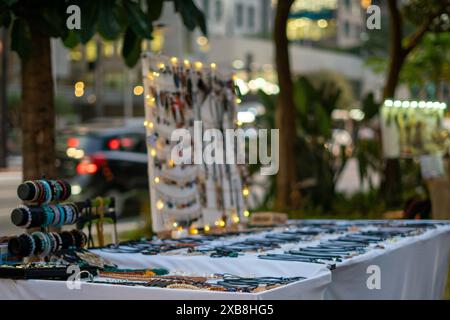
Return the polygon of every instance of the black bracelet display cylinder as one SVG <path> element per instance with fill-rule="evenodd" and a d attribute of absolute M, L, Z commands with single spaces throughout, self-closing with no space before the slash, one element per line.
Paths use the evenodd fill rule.
<path fill-rule="evenodd" d="M 21 208 L 17 208 L 12 211 L 11 216 L 11 220 L 13 224 L 19 227 L 24 227 L 27 223 L 29 218 L 29 214 L 28 213 L 25 209 Z M 42 208 L 38 206 L 30 206 L 28 207 L 31 213 L 31 224 L 27 227 L 29 228 L 33 228 L 40 227 L 44 222 L 44 217 Z"/>
<path fill-rule="evenodd" d="M 8 249 L 9 253 L 13 256 L 22 257 L 27 257 L 35 255 L 42 253 L 41 249 L 43 244 L 44 244 L 39 237 L 33 235 L 25 234 L 19 235 L 21 236 L 11 238 L 8 243 Z M 70 231 L 65 231 L 61 233 L 58 233 L 61 240 L 61 249 L 65 250 L 73 247 L 78 249 L 84 247 L 87 242 L 87 237 L 82 231 L 78 230 L 74 230 Z M 55 239 L 59 242 L 58 238 Z M 59 243 L 57 245 L 59 248 Z"/>
<path fill-rule="evenodd" d="M 71 193 L 71 187 L 69 183 L 63 180 L 47 180 L 43 179 L 41 180 L 27 181 L 19 185 L 17 190 L 17 194 L 20 199 L 24 201 L 32 201 L 37 203 L 48 202 L 44 199 L 50 199 L 50 201 L 65 201 L 70 197 Z M 49 190 L 51 192 L 48 194 Z"/>

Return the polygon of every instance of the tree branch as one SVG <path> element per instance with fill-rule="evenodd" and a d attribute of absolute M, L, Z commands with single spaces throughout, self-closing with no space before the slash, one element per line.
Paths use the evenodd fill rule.
<path fill-rule="evenodd" d="M 408 43 L 403 49 L 406 55 L 408 55 L 420 42 L 426 33 L 428 32 L 433 20 L 445 12 L 445 2 L 442 3 L 444 3 L 439 10 L 438 10 L 433 14 L 429 16 L 425 23 L 420 26 L 410 37 L 410 39 Z"/>

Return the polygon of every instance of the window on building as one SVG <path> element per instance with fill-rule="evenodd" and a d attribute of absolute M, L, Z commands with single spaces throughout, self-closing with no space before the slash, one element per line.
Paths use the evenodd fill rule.
<path fill-rule="evenodd" d="M 248 29 L 253 30 L 255 26 L 255 8 L 253 6 L 249 6 L 248 9 L 248 21 L 247 19 L 248 25 Z"/>
<path fill-rule="evenodd" d="M 220 0 L 216 0 L 215 3 L 215 18 L 216 22 L 219 22 L 221 20 L 222 16 L 222 1 Z"/>
<path fill-rule="evenodd" d="M 244 11 L 243 4 L 237 4 L 236 7 L 236 23 L 237 27 L 242 27 L 243 25 L 244 20 L 243 13 L 244 15 L 243 9 Z"/>
<path fill-rule="evenodd" d="M 347 38 L 350 34 L 350 25 L 348 21 L 345 21 L 344 26 L 344 33 L 346 37 L 347 35 Z"/>
<path fill-rule="evenodd" d="M 350 10 L 351 8 L 351 0 L 345 0 L 344 3 L 347 10 Z"/>

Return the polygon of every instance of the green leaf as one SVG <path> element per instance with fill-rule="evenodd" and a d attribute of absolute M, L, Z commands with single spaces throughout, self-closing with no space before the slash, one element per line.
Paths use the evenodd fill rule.
<path fill-rule="evenodd" d="M 19 54 L 21 59 L 26 59 L 28 56 L 31 49 L 31 34 L 29 26 L 26 20 L 22 19 L 15 19 L 12 26 L 11 35 L 11 49 Z"/>
<path fill-rule="evenodd" d="M 11 16 L 9 12 L 9 11 L 4 10 L 6 11 L 0 11 L 0 26 L 2 27 L 9 28 L 9 26 L 11 22 Z"/>
<path fill-rule="evenodd" d="M 147 14 L 148 18 L 152 21 L 158 20 L 160 17 L 162 13 L 164 2 L 164 0 L 147 0 Z"/>
<path fill-rule="evenodd" d="M 114 8 L 115 10 L 116 1 L 106 0 L 99 0 L 99 13 L 98 28 L 97 26 L 99 32 L 102 37 L 108 40 L 113 40 L 117 38 L 120 33 L 121 28 L 115 16 Z"/>
<path fill-rule="evenodd" d="M 56 5 L 41 7 L 40 13 L 35 16 L 38 20 L 37 25 L 41 32 L 51 37 L 60 37 L 66 29 L 65 21 L 64 16 L 65 18 L 65 12 L 64 7 Z"/>
<path fill-rule="evenodd" d="M 81 43 L 85 44 L 94 36 L 96 28 L 97 21 L 99 13 L 99 4 L 97 1 L 93 1 L 85 0 L 80 3 L 81 17 L 81 29 L 76 31 L 79 36 Z"/>
<path fill-rule="evenodd" d="M 2 0 L 1 2 L 6 5 L 8 6 L 12 6 L 14 4 L 18 2 L 18 0 Z"/>
<path fill-rule="evenodd" d="M 135 34 L 134 30 L 130 27 L 128 27 L 125 33 L 122 51 L 122 55 L 124 59 L 127 66 L 131 68 L 131 67 L 135 66 L 140 57 L 141 51 L 141 44 L 142 38 Z"/>
<path fill-rule="evenodd" d="M 135 34 L 141 37 L 141 38 L 150 39 L 152 38 L 152 34 L 153 28 L 151 23 L 148 18 L 137 3 L 133 2 L 130 0 L 124 0 L 123 4 L 126 14 L 127 14 L 128 24 L 133 30 Z"/>
<path fill-rule="evenodd" d="M 192 0 L 175 0 L 175 5 L 176 11 L 180 13 L 182 17 L 183 23 L 188 30 L 193 31 L 197 25 L 196 20 L 196 18 L 194 10 L 195 5 L 193 4 Z"/>
<path fill-rule="evenodd" d="M 76 34 L 74 30 L 70 30 L 66 36 L 63 40 L 64 45 L 69 48 L 75 48 L 79 43 L 79 39 Z"/>

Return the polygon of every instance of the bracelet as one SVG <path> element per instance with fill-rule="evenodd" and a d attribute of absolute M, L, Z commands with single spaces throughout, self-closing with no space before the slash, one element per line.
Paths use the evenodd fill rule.
<path fill-rule="evenodd" d="M 44 253 L 48 244 L 47 245 L 47 240 L 43 232 L 37 231 L 35 232 L 33 232 L 32 235 L 33 236 L 37 237 L 40 240 L 41 244 L 39 251 L 38 249 L 39 255 L 40 257 L 44 257 L 45 256 Z"/>
<path fill-rule="evenodd" d="M 65 224 L 65 220 L 66 216 L 65 212 L 62 206 L 58 205 L 57 206 L 57 207 L 60 212 L 60 218 L 59 223 L 55 226 L 59 227 L 63 226 Z"/>
<path fill-rule="evenodd" d="M 32 216 L 31 211 L 29 207 L 24 205 L 20 205 L 18 208 L 24 209 L 27 213 L 28 217 L 26 224 L 22 227 L 26 228 L 29 228 L 32 222 Z"/>
<path fill-rule="evenodd" d="M 19 237 L 21 238 L 28 242 L 29 246 L 29 250 L 30 249 L 28 253 L 23 256 L 27 256 L 26 257 L 34 255 L 35 249 L 36 249 L 36 245 L 34 239 L 31 235 L 27 234 L 23 234 Z"/>

